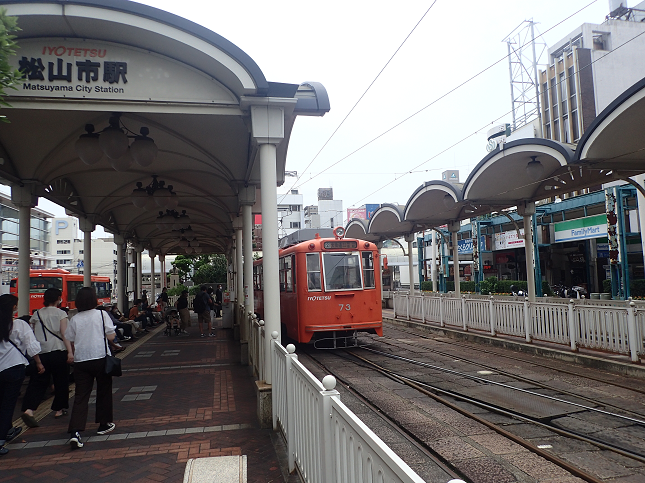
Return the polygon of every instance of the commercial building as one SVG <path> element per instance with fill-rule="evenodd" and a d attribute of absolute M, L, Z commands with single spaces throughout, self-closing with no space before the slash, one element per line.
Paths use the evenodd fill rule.
<path fill-rule="evenodd" d="M 0 193 L 0 293 L 8 293 L 10 280 L 18 276 L 18 242 L 19 236 L 18 209 L 12 202 L 9 196 Z M 30 263 L 31 269 L 47 269 L 52 267 L 53 258 L 50 252 L 50 244 L 49 233 L 51 224 L 49 220 L 53 215 L 43 210 L 36 208 L 31 208 L 30 244 Z"/>
<path fill-rule="evenodd" d="M 278 232 L 279 238 L 286 236 L 304 227 L 305 221 L 303 207 L 303 195 L 299 194 L 298 190 L 292 189 L 287 194 L 278 194 Z"/>

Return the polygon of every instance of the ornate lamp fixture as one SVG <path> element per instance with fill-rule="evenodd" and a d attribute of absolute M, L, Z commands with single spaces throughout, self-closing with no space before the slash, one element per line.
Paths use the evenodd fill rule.
<path fill-rule="evenodd" d="M 534 182 L 542 178 L 545 169 L 543 164 L 537 160 L 537 156 L 530 156 L 531 160 L 526 167 L 527 174 Z"/>
<path fill-rule="evenodd" d="M 113 168 L 118 171 L 123 171 L 129 168 L 135 161 L 139 166 L 146 167 L 152 164 L 158 152 L 158 148 L 153 139 L 148 137 L 149 129 L 143 126 L 140 130 L 140 134 L 136 134 L 125 127 L 120 119 L 121 113 L 115 113 L 109 120 L 109 126 L 96 134 L 94 125 L 87 123 L 85 127 L 86 133 L 81 135 L 75 144 L 75 150 L 79 157 L 85 164 L 92 165 L 101 160 L 103 155 L 107 156 Z M 135 139 L 131 146 L 129 143 L 129 139 Z"/>
<path fill-rule="evenodd" d="M 152 175 L 153 181 L 145 188 L 141 182 L 136 183 L 137 188 L 133 190 L 131 197 L 133 203 L 136 207 L 151 211 L 157 208 L 162 208 L 168 210 L 174 210 L 178 204 L 178 198 L 176 193 L 172 191 L 173 187 L 171 184 L 166 186 L 165 181 L 157 181 L 157 175 Z"/>

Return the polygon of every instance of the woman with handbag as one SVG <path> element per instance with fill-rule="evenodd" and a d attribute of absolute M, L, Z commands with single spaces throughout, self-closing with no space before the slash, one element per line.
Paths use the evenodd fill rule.
<path fill-rule="evenodd" d="M 75 302 L 78 313 L 71 318 L 65 333 L 65 338 L 73 344 L 74 358 L 74 376 L 76 387 L 75 397 L 69 424 L 68 431 L 71 435 L 70 442 L 72 449 L 82 448 L 83 444 L 80 433 L 85 430 L 87 420 L 89 399 L 95 379 L 97 385 L 95 422 L 99 423 L 97 434 L 102 435 L 112 431 L 115 427 L 113 421 L 112 376 L 106 372 L 107 359 L 113 357 L 108 348 L 108 341 L 112 341 L 115 336 L 115 327 L 109 317 L 105 316 L 104 312 L 96 309 L 98 303 L 95 289 L 88 287 L 83 287 L 78 292 Z"/>
<path fill-rule="evenodd" d="M 10 294 L 0 295 L 0 457 L 5 455 L 10 451 L 3 446 L 8 441 L 14 438 L 20 433 L 21 428 L 11 428 L 13 413 L 25 375 L 25 366 L 29 365 L 28 355 L 34 358 L 38 373 L 42 374 L 45 370 L 39 358 L 40 345 L 36 339 L 33 332 L 28 324 L 22 320 L 12 318 L 17 308 L 18 298 Z"/>
<path fill-rule="evenodd" d="M 41 346 L 40 359 L 46 371 L 42 374 L 31 376 L 22 404 L 22 419 L 28 427 L 35 427 L 39 426 L 33 414 L 43 400 L 51 379 L 53 379 L 55 397 L 50 408 L 55 412 L 54 417 L 59 418 L 67 414 L 69 387 L 69 364 L 74 363 L 73 354 L 70 342 L 64 338 L 64 334 L 68 323 L 67 314 L 58 308 L 62 298 L 61 290 L 54 288 L 48 288 L 44 294 L 44 308 L 37 310 L 30 319 L 36 338 Z"/>

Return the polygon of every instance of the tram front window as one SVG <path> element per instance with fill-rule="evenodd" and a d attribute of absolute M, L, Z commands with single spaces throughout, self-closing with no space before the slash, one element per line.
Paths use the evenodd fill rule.
<path fill-rule="evenodd" d="M 330 253 L 323 253 L 323 263 L 325 286 L 326 291 L 337 290 L 351 290 L 362 289 L 361 268 L 359 252 L 344 253 L 332 252 Z"/>

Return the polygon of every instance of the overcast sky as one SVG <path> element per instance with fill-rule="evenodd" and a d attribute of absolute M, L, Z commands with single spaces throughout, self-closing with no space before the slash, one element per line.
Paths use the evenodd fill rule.
<path fill-rule="evenodd" d="M 344 208 L 370 203 L 405 203 L 414 190 L 425 181 L 439 178 L 444 169 L 459 169 L 462 183 L 472 168 L 486 155 L 486 131 L 495 125 L 511 121 L 511 100 L 506 43 L 501 41 L 524 20 L 535 20 L 548 46 L 554 44 L 583 23 L 601 23 L 609 10 L 609 0 L 514 0 L 505 2 L 437 0 L 413 33 L 339 130 L 310 166 L 312 160 L 402 42 L 434 1 L 334 1 L 318 2 L 249 0 L 242 2 L 203 0 L 145 0 L 141 2 L 192 20 L 218 33 L 246 52 L 260 67 L 268 81 L 294 83 L 317 81 L 325 86 L 330 97 L 331 111 L 323 117 L 299 117 L 292 132 L 286 170 L 297 171 L 301 178 L 295 185 L 304 196 L 305 205 L 316 204 L 316 188 L 333 187 L 335 199 L 342 199 Z M 354 151 L 429 104 L 425 110 L 352 155 Z M 495 62 L 499 62 L 451 94 L 447 93 Z M 46 201 L 38 204 L 42 208 L 60 215 L 61 209 Z M 295 178 L 288 178 L 278 192 L 283 193 L 294 184 Z M 348 155 L 345 159 L 322 174 L 316 175 Z M 579 13 L 552 29 L 580 9 Z"/>

